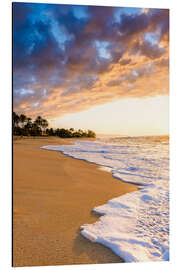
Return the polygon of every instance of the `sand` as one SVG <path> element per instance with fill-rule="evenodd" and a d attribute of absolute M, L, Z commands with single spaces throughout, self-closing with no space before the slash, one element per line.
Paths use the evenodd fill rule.
<path fill-rule="evenodd" d="M 110 173 L 98 169 L 97 165 L 68 157 L 58 152 L 51 151 L 40 149 L 40 146 L 51 145 L 69 144 L 71 141 L 58 138 L 49 137 L 51 138 L 29 138 L 14 141 L 13 154 L 14 165 L 13 168 L 13 259 L 13 266 L 33 266 L 56 265 L 88 264 L 105 263 L 118 263 L 123 261 L 109 249 L 97 243 L 93 243 L 81 236 L 79 229 L 81 225 L 88 223 L 93 223 L 100 217 L 92 213 L 92 209 L 96 206 L 102 205 L 111 199 L 126 193 L 136 190 L 136 186 L 116 180 Z"/>

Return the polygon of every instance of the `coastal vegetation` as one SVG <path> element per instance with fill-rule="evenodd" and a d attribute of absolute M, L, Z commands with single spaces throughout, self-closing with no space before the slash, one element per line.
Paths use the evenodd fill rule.
<path fill-rule="evenodd" d="M 12 118 L 13 122 L 13 135 L 18 136 L 57 136 L 63 138 L 80 138 L 82 137 L 95 138 L 96 136 L 95 132 L 91 130 L 85 131 L 81 129 L 76 130 L 73 128 L 68 129 L 62 128 L 53 129 L 52 127 L 48 128 L 49 125 L 47 120 L 39 116 L 34 120 L 33 120 L 29 117 L 23 114 L 18 115 L 16 112 L 13 112 Z"/>

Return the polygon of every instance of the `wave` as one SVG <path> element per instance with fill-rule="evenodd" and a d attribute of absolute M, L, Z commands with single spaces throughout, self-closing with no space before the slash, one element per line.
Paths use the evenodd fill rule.
<path fill-rule="evenodd" d="M 127 262 L 148 261 L 158 261 L 169 260 L 169 166 L 168 143 L 168 138 L 158 138 L 154 137 L 150 138 L 142 137 L 116 138 L 100 139 L 94 142 L 76 141 L 73 145 L 57 146 L 43 146 L 42 148 L 56 151 L 60 151 L 67 155 L 78 159 L 82 159 L 100 165 L 104 169 L 112 172 L 112 175 L 119 180 L 140 185 L 138 191 L 126 194 L 108 201 L 105 205 L 95 207 L 92 211 L 102 215 L 95 224 L 88 224 L 81 226 L 81 234 L 85 237 L 94 242 L 100 243 L 110 248 L 119 256 Z"/>

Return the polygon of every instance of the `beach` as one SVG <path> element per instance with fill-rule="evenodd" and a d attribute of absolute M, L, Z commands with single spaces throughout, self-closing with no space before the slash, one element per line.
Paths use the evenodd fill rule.
<path fill-rule="evenodd" d="M 123 261 L 120 257 L 115 254 L 108 248 L 100 244 L 91 242 L 80 234 L 80 226 L 98 221 L 99 215 L 92 213 L 94 207 L 105 204 L 109 200 L 129 192 L 137 190 L 137 186 L 116 180 L 111 173 L 105 171 L 99 170 L 99 166 L 80 160 L 66 156 L 59 152 L 41 149 L 40 147 L 46 145 L 62 145 L 71 144 L 70 140 L 65 140 L 53 137 L 45 138 L 25 138 L 14 141 L 13 152 L 13 224 L 13 266 L 31 266 L 54 265 L 88 264 L 105 263 L 118 263 Z"/>

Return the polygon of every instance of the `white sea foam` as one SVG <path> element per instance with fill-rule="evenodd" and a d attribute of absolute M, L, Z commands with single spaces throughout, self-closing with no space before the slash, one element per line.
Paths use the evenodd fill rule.
<path fill-rule="evenodd" d="M 138 191 L 126 194 L 108 201 L 105 205 L 99 206 L 93 209 L 97 213 L 102 215 L 96 223 L 81 226 L 81 234 L 85 237 L 94 242 L 100 243 L 110 248 L 119 256 L 127 262 L 144 261 L 156 261 L 169 260 L 169 188 L 168 173 L 169 169 L 168 148 L 168 143 L 167 139 L 156 140 L 155 138 L 137 138 L 118 138 L 105 140 L 101 140 L 94 142 L 76 142 L 72 145 L 58 146 L 45 146 L 41 148 L 52 150 L 60 151 L 69 156 L 95 163 L 99 165 L 106 170 L 111 171 L 114 177 L 123 181 L 129 182 L 141 185 Z"/>

